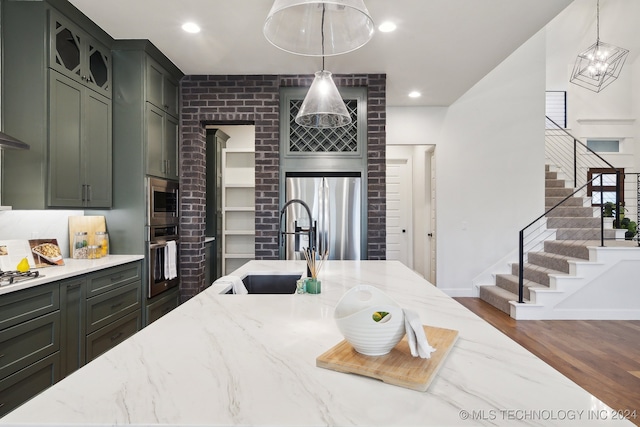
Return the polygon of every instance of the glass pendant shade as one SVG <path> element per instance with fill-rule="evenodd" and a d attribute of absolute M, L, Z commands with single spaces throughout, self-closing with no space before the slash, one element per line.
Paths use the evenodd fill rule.
<path fill-rule="evenodd" d="M 626 49 L 602 42 L 598 40 L 597 42 L 584 51 L 579 54 L 575 62 L 570 82 L 591 90 L 595 92 L 599 92 L 611 83 L 618 78 L 629 51 Z"/>
<path fill-rule="evenodd" d="M 270 12 L 266 19 L 263 30 L 265 36 L 270 43 L 285 51 L 296 54 L 310 56 L 329 56 L 343 54 L 357 49 L 365 44 L 372 38 L 374 31 L 374 24 L 363 0 L 330 0 L 326 1 L 310 0 L 275 0 Z"/>
<path fill-rule="evenodd" d="M 319 128 L 334 128 L 344 126 L 351 123 L 351 118 L 349 113 L 338 90 L 333 81 L 331 72 L 324 70 L 315 73 L 315 78 L 305 98 L 294 121 L 301 126 Z"/>

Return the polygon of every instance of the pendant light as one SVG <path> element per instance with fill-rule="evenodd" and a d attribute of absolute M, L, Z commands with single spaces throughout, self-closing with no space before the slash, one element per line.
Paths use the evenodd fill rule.
<path fill-rule="evenodd" d="M 596 28 L 597 32 L 596 43 L 578 55 L 571 75 L 570 82 L 598 93 L 611 83 L 618 78 L 629 51 L 626 49 L 599 41 L 599 0 L 597 0 Z"/>
<path fill-rule="evenodd" d="M 357 49 L 365 44 L 372 38 L 374 31 L 374 24 L 365 5 L 363 0 L 275 0 L 264 24 L 263 32 L 268 41 L 277 47 L 291 53 L 309 56 L 329 56 L 343 54 Z M 325 48 L 324 42 L 325 34 L 328 42 Z"/>
<path fill-rule="evenodd" d="M 318 128 L 334 128 L 344 126 L 350 124 L 352 120 L 344 102 L 333 80 L 330 72 L 325 70 L 324 64 L 325 58 L 325 37 L 324 32 L 327 6 L 322 4 L 321 13 L 319 17 L 320 25 L 320 42 L 322 58 L 322 70 L 315 73 L 315 77 L 296 117 L 295 121 L 299 126 Z"/>
<path fill-rule="evenodd" d="M 331 72 L 326 71 L 323 66 L 323 70 L 316 72 L 314 80 L 307 94 L 295 119 L 296 123 L 304 127 L 323 128 L 334 128 L 348 125 L 352 122 L 351 117 L 341 96 L 333 81 Z"/>

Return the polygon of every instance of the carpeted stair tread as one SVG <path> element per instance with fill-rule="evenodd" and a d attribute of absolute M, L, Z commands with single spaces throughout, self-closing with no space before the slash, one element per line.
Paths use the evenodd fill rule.
<path fill-rule="evenodd" d="M 552 253 L 572 257 L 583 260 L 589 260 L 589 253 L 588 246 L 600 246 L 600 241 L 584 240 L 575 241 L 571 240 L 548 240 L 544 242 L 544 251 L 547 253 Z"/>
<path fill-rule="evenodd" d="M 599 228 L 569 228 L 561 227 L 556 229 L 556 240 L 591 240 L 595 241 L 600 239 L 601 233 Z M 605 239 L 614 239 L 616 236 L 616 230 L 604 230 L 604 235 Z M 548 228 L 554 228 L 553 226 Z"/>
<path fill-rule="evenodd" d="M 549 286 L 550 282 L 549 275 L 553 274 L 565 275 L 568 274 L 561 271 L 548 268 L 536 265 L 529 263 L 525 263 L 523 267 L 524 278 L 545 286 Z M 512 263 L 512 274 L 517 276 L 519 273 L 518 267 L 520 263 Z"/>
<path fill-rule="evenodd" d="M 512 293 L 518 296 L 519 288 L 519 280 L 518 276 L 511 274 L 496 274 L 495 279 L 495 285 Z M 529 280 L 525 279 L 523 281 L 523 295 L 525 299 L 530 299 L 530 287 L 541 287 L 545 285 Z"/>
<path fill-rule="evenodd" d="M 494 285 L 480 286 L 480 298 L 498 309 L 510 315 L 510 305 L 509 301 L 518 301 L 518 296 L 506 290 Z"/>
<path fill-rule="evenodd" d="M 574 190 L 570 188 L 545 188 L 545 197 L 565 197 L 569 196 L 573 194 Z"/>
<path fill-rule="evenodd" d="M 531 264 L 558 271 L 569 274 L 570 270 L 570 266 L 569 261 L 584 261 L 584 259 L 553 253 L 541 252 L 528 252 L 528 262 Z"/>
<path fill-rule="evenodd" d="M 560 180 L 556 178 L 557 179 L 545 179 L 545 187 L 548 188 L 564 188 L 565 186 L 565 182 L 564 180 Z"/>
<path fill-rule="evenodd" d="M 547 217 L 573 217 L 590 218 L 594 218 L 594 207 L 574 206 L 567 206 L 563 205 L 555 208 L 546 214 Z"/>
<path fill-rule="evenodd" d="M 600 224 L 600 218 L 590 217 L 547 217 L 547 227 L 551 229 L 570 228 L 599 228 Z"/>
<path fill-rule="evenodd" d="M 548 209 L 562 202 L 563 202 L 562 206 L 569 207 L 567 206 L 585 207 L 585 199 L 580 197 L 572 197 L 568 198 L 559 196 L 549 196 L 545 198 L 545 205 L 547 209 Z"/>

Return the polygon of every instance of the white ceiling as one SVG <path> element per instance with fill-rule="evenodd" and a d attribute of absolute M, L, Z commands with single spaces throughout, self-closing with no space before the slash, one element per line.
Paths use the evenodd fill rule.
<path fill-rule="evenodd" d="M 365 0 L 376 25 L 386 20 L 393 20 L 399 27 L 393 34 L 376 32 L 371 42 L 358 50 L 344 55 L 326 58 L 326 69 L 336 74 L 367 73 L 385 73 L 387 77 L 387 106 L 423 105 L 442 106 L 451 104 L 566 7 L 573 0 Z M 186 74 L 311 74 L 321 68 L 321 59 L 288 54 L 272 46 L 262 35 L 262 25 L 274 1 L 267 0 L 69 0 L 115 39 L 141 38 L 149 39 Z M 199 34 L 194 35 L 183 32 L 180 27 L 186 21 L 195 21 L 203 28 Z M 423 97 L 412 100 L 406 96 L 412 90 L 422 91 Z"/>

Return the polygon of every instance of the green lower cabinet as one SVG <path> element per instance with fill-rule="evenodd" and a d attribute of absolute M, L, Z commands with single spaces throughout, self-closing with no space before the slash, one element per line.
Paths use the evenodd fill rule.
<path fill-rule="evenodd" d="M 138 310 L 110 324 L 87 336 L 86 346 L 87 362 L 91 361 L 103 353 L 117 345 L 140 330 L 142 326 L 142 319 L 141 312 Z"/>
<path fill-rule="evenodd" d="M 178 287 L 170 289 L 151 299 L 146 306 L 145 314 L 146 314 L 145 326 L 157 320 L 168 313 L 179 305 L 179 300 L 180 296 Z"/>
<path fill-rule="evenodd" d="M 48 355 L 59 350 L 60 346 L 59 336 L 60 314 L 59 310 L 0 331 L 0 372 L 0 379 L 30 365 Z"/>
<path fill-rule="evenodd" d="M 28 400 L 46 389 L 60 380 L 60 353 L 56 352 L 43 359 L 1 380 L 0 381 L 0 416 L 4 415 Z"/>
<path fill-rule="evenodd" d="M 62 314 L 61 325 L 61 377 L 63 378 L 75 371 L 86 363 L 85 350 L 86 327 L 85 322 L 86 303 L 85 305 L 86 279 L 83 277 L 66 280 L 60 283 L 60 294 L 61 306 L 60 310 Z"/>
<path fill-rule="evenodd" d="M 143 321 L 141 271 L 141 261 L 130 263 L 11 293 L 0 295 L 0 417 L 134 334 L 142 328 Z"/>

